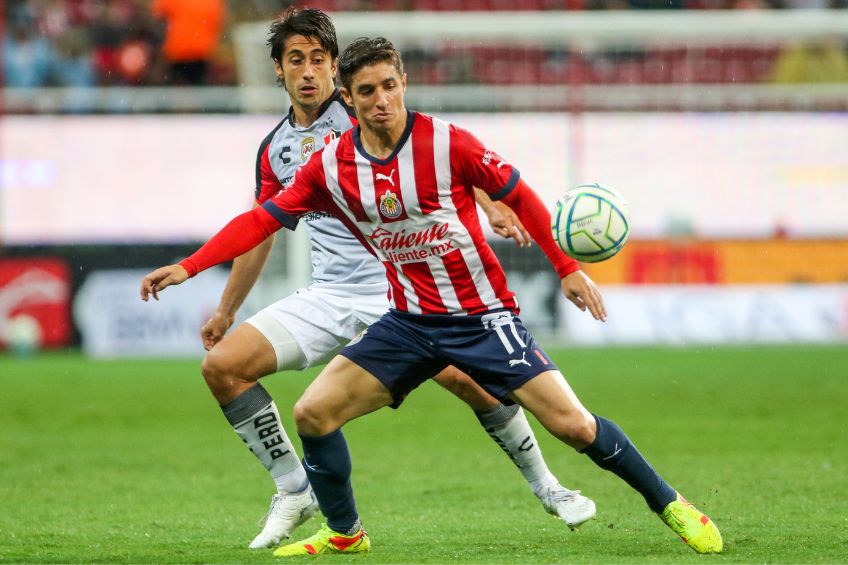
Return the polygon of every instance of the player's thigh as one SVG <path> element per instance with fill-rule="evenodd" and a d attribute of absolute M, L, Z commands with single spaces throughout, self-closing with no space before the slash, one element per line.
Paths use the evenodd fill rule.
<path fill-rule="evenodd" d="M 389 391 L 393 400 L 391 406 L 397 409 L 410 392 L 445 368 L 448 363 L 434 350 L 432 341 L 415 326 L 397 315 L 394 311 L 390 311 L 369 327 L 339 353 L 372 375 Z"/>
<path fill-rule="evenodd" d="M 534 415 L 546 429 L 561 440 L 578 449 L 590 444 L 594 439 L 595 431 L 595 421 L 593 416 L 583 405 L 559 370 L 552 370 L 541 373 L 511 392 L 511 397 Z"/>
<path fill-rule="evenodd" d="M 310 435 L 324 435 L 342 427 L 345 423 L 358 417 L 389 405 L 394 401 L 390 390 L 373 375 L 363 368 L 342 356 L 335 356 L 308 387 L 296 404 L 294 410 L 299 433 Z"/>
<path fill-rule="evenodd" d="M 469 376 L 459 369 L 453 366 L 449 366 L 444 369 L 432 379 L 444 388 L 452 393 L 471 407 L 474 411 L 479 412 L 492 408 L 498 405 L 499 401 L 489 394 Z"/>
<path fill-rule="evenodd" d="M 202 365 L 203 374 L 208 378 L 214 378 L 218 376 L 229 378 L 237 378 L 243 381 L 251 382 L 276 371 L 276 356 L 273 347 L 266 337 L 252 325 L 244 323 L 239 325 L 229 333 L 207 353 Z"/>
<path fill-rule="evenodd" d="M 356 296 L 314 285 L 300 290 L 268 306 L 247 321 L 259 327 L 271 341 L 278 353 L 277 370 L 297 370 L 326 363 L 343 347 L 362 330 L 362 326 L 355 314 Z M 285 355 L 280 349 L 285 346 L 285 340 L 275 339 L 275 328 L 284 328 L 292 338 L 302 356 Z"/>

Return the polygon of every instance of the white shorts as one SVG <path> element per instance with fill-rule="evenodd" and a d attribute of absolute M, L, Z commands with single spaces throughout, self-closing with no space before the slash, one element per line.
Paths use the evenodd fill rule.
<path fill-rule="evenodd" d="M 293 370 L 316 366 L 327 362 L 351 340 L 363 330 L 378 320 L 388 310 L 387 287 L 383 285 L 336 286 L 314 285 L 299 290 L 259 311 L 246 321 L 266 337 L 274 348 L 277 358 L 277 370 Z M 292 336 L 303 354 L 296 368 L 285 360 L 293 356 L 281 354 L 285 347 L 290 347 Z"/>

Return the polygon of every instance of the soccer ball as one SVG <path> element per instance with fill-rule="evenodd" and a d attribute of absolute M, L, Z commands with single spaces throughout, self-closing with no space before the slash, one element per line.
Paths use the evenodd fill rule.
<path fill-rule="evenodd" d="M 578 261 L 592 263 L 608 259 L 620 251 L 627 241 L 630 230 L 630 218 L 628 206 L 622 196 L 615 191 L 596 184 L 578 186 L 567 191 L 563 197 L 557 201 L 553 212 L 551 229 L 554 239 L 565 253 Z"/>

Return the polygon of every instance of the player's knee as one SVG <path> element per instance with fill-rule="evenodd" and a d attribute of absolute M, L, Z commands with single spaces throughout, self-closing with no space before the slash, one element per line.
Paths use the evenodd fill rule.
<path fill-rule="evenodd" d="M 216 381 L 220 378 L 221 370 L 221 363 L 217 354 L 214 350 L 208 352 L 201 362 L 201 372 L 205 380 L 209 383 Z"/>
<path fill-rule="evenodd" d="M 201 372 L 212 393 L 225 391 L 233 385 L 235 381 L 229 357 L 214 349 L 207 353 L 201 364 Z"/>
<path fill-rule="evenodd" d="M 295 422 L 299 433 L 305 435 L 317 436 L 324 435 L 333 431 L 337 428 L 333 419 L 327 411 L 322 409 L 315 404 L 307 400 L 301 399 L 295 405 L 293 410 Z"/>
<path fill-rule="evenodd" d="M 564 414 L 557 418 L 555 425 L 555 429 L 551 430 L 557 437 L 572 447 L 579 449 L 591 444 L 595 438 L 595 427 L 594 420 L 588 415 L 576 411 L 572 413 Z"/>

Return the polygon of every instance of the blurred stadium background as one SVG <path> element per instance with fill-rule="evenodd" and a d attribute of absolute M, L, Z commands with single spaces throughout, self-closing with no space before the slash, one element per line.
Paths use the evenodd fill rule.
<path fill-rule="evenodd" d="M 628 198 L 633 215 L 632 241 L 615 260 L 585 268 L 604 287 L 612 314 L 602 327 L 565 308 L 541 254 L 494 241 L 523 303 L 526 322 L 555 343 L 741 343 L 844 342 L 848 336 L 848 41 L 848 11 L 843 0 L 521 0 L 324 0 L 310 3 L 333 14 L 342 46 L 358 35 L 387 35 L 402 49 L 410 79 L 408 106 L 462 123 L 519 166 L 525 178 L 551 203 L 570 185 L 593 181 L 616 188 Z M 47 349 L 81 345 L 91 356 L 198 356 L 197 328 L 214 307 L 227 274 L 224 269 L 201 278 L 179 298 L 146 309 L 134 296 L 138 273 L 186 254 L 235 214 L 251 206 L 255 152 L 258 142 L 288 108 L 284 91 L 275 86 L 265 44 L 267 22 L 286 5 L 278 1 L 11 0 L 4 3 L 2 119 L 0 129 L 0 335 L 32 333 L 34 319 Z M 304 236 L 285 234 L 278 253 L 242 313 L 247 314 L 309 280 L 309 264 Z"/>

